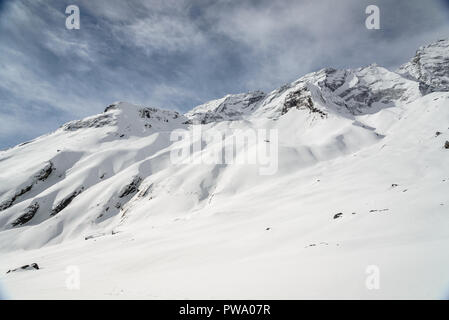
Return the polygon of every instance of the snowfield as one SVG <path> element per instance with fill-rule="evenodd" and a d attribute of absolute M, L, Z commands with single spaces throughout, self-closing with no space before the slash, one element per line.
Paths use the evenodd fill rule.
<path fill-rule="evenodd" d="M 449 148 L 444 147 L 449 138 L 449 40 L 442 40 L 418 50 L 416 56 L 396 72 L 374 65 L 352 70 L 325 69 L 312 73 L 269 93 L 256 92 L 232 95 L 203 104 L 185 114 L 119 102 L 112 104 L 101 114 L 65 124 L 55 132 L 0 152 L 0 279 L 9 297 L 21 299 L 356 299 L 449 299 Z M 278 133 L 276 172 L 262 175 L 257 164 L 221 163 L 173 163 L 171 154 L 177 147 L 193 142 L 173 141 L 170 136 L 175 129 L 191 130 L 200 125 L 203 132 L 220 132 L 232 138 L 242 130 L 272 129 Z M 204 141 L 203 150 L 213 150 L 218 145 Z M 267 136 L 264 143 L 272 146 L 276 141 Z M 36 262 L 40 268 L 19 268 Z M 243 157 L 244 150 L 236 149 L 236 157 Z"/>

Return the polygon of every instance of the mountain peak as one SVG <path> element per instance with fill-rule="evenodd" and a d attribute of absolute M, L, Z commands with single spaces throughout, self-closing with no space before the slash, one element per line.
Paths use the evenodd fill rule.
<path fill-rule="evenodd" d="M 116 102 L 106 107 L 103 113 L 85 118 L 81 120 L 72 121 L 63 125 L 62 129 L 66 131 L 75 131 L 81 129 L 96 128 L 100 128 L 108 126 L 113 127 L 117 127 L 117 131 L 120 131 L 120 135 L 128 133 L 132 135 L 142 135 L 149 129 L 165 129 L 169 127 L 178 126 L 189 120 L 176 111 L 160 109 L 152 107 L 146 107 L 124 102 Z"/>
<path fill-rule="evenodd" d="M 419 86 L 422 93 L 425 94 L 441 91 L 442 92 L 449 91 L 449 39 L 442 39 L 428 45 L 420 47 L 411 61 L 405 64 L 398 69 L 398 73 L 408 78 L 419 82 Z"/>

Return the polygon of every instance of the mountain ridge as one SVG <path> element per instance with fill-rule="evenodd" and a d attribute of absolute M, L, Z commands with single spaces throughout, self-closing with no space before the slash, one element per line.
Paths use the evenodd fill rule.
<path fill-rule="evenodd" d="M 444 92 L 449 91 L 449 78 L 447 74 L 449 70 L 449 58 L 444 50 L 449 48 L 449 39 L 441 39 L 435 42 L 420 47 L 413 58 L 394 72 L 374 64 L 353 69 L 336 69 L 328 67 L 305 75 L 268 93 L 257 90 L 244 93 L 229 94 L 221 98 L 211 100 L 196 106 L 183 114 L 169 109 L 143 106 L 120 101 L 113 103 L 106 107 L 103 113 L 89 116 L 80 120 L 73 120 L 59 126 L 65 130 L 74 130 L 85 127 L 97 127 L 108 124 L 111 114 L 107 112 L 113 110 L 120 106 L 138 108 L 139 112 L 145 112 L 148 119 L 151 113 L 160 113 L 155 117 L 161 119 L 162 115 L 169 118 L 186 117 L 185 124 L 205 124 L 217 121 L 230 121 L 241 120 L 252 113 L 259 117 L 263 112 L 259 107 L 268 106 L 272 107 L 271 101 L 287 91 L 304 89 L 311 98 L 313 89 L 305 88 L 309 85 L 319 86 L 317 100 L 323 100 L 323 89 L 327 90 L 333 96 L 327 97 L 332 104 L 336 105 L 337 110 L 344 113 L 349 112 L 350 114 L 367 112 L 372 105 L 379 102 L 388 108 L 388 103 L 397 103 L 397 98 L 404 99 L 405 103 L 432 92 Z M 287 112 L 288 107 L 281 111 L 277 110 L 268 116 L 275 119 Z M 369 92 L 378 81 L 385 83 L 385 88 L 375 88 L 374 92 Z M 305 108 L 312 103 L 304 101 L 295 107 L 300 108 Z M 385 77 L 381 80 L 372 78 L 375 73 Z M 27 144 L 38 138 L 21 143 L 11 148 Z M 351 86 L 351 81 L 361 85 L 359 87 Z M 418 85 L 420 93 L 412 86 Z M 307 109 L 317 112 L 318 108 Z M 403 96 L 404 92 L 411 96 Z M 379 110 L 374 107 L 374 112 Z M 409 82 L 409 88 L 405 85 Z"/>
<path fill-rule="evenodd" d="M 269 289 L 267 297 L 310 297 L 321 290 L 319 278 L 325 277 L 326 297 L 422 297 L 425 291 L 438 298 L 444 288 L 442 279 L 449 281 L 449 258 L 438 253 L 449 249 L 447 209 L 449 154 L 444 146 L 449 137 L 449 89 L 446 85 L 448 52 L 447 40 L 419 49 L 419 62 L 407 64 L 397 73 L 375 65 L 345 70 L 327 68 L 311 73 L 268 93 L 256 92 L 231 95 L 199 105 L 186 113 L 116 102 L 106 107 L 103 113 L 64 124 L 58 130 L 0 153 L 0 272 L 36 262 L 41 269 L 8 274 L 1 279 L 14 290 L 29 282 L 31 293 L 46 285 L 50 286 L 49 296 L 85 294 L 104 297 L 113 285 L 123 287 L 128 297 L 229 297 L 233 286 L 240 284 L 239 297 L 254 298 L 261 276 Z M 55 275 L 69 265 L 79 265 L 88 281 L 81 293 L 66 292 Z M 367 264 L 381 265 L 385 279 L 394 277 L 394 283 L 385 281 L 382 292 L 367 292 L 361 277 Z M 232 144 L 246 132 L 263 133 L 261 140 L 244 148 Z M 234 161 L 202 161 L 212 151 L 225 150 L 231 146 Z M 256 154 L 259 146 L 275 152 L 258 163 L 245 162 L 247 155 Z M 189 161 L 174 162 L 172 156 L 179 148 L 190 151 Z M 199 129 L 206 138 L 218 134 L 226 138 L 219 142 L 213 139 L 195 140 L 194 132 Z M 193 139 L 178 139 L 176 132 L 192 134 Z M 117 281 L 114 285 L 98 280 L 105 275 Z M 413 268 L 426 271 L 413 277 Z M 413 294 L 407 290 L 410 284 L 418 288 Z M 148 291 L 141 292 L 142 281 L 148 285 Z M 275 170 L 265 176 L 260 168 Z M 178 278 L 181 273 L 189 274 L 188 280 Z M 404 261 L 413 266 L 404 271 Z M 400 254 L 402 262 L 390 258 Z M 408 284 L 396 287 L 397 281 Z"/>

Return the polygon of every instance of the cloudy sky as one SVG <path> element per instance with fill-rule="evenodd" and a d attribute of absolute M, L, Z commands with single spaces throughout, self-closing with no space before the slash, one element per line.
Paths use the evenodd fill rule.
<path fill-rule="evenodd" d="M 328 66 L 343 68 L 357 67 L 374 63 L 394 69 L 409 59 L 419 46 L 449 36 L 449 0 L 385 0 L 381 1 L 369 0 L 262 0 L 257 1 L 231 0 L 212 1 L 204 0 L 82 0 L 0 0 L 0 150 L 53 130 L 65 122 L 101 112 L 107 104 L 116 101 L 128 101 L 133 103 L 178 110 L 184 112 L 201 103 L 227 94 L 256 90 L 270 91 L 307 73 Z M 374 3 L 380 8 L 381 30 L 366 30 L 365 25 L 365 7 Z M 80 8 L 81 26 L 79 30 L 69 30 L 65 28 L 66 6 L 74 4 Z"/>

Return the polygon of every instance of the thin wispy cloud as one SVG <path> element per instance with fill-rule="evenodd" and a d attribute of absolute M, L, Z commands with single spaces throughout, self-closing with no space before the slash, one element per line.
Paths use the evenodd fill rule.
<path fill-rule="evenodd" d="M 105 105 L 118 100 L 185 111 L 200 103 L 226 94 L 258 89 L 270 90 L 314 70 L 328 66 L 347 68 L 375 63 L 394 68 L 409 59 L 419 45 L 449 36 L 448 9 L 447 1 L 434 0 L 425 2 L 416 0 L 385 1 L 291 1 L 148 1 L 88 0 L 78 1 L 8 0 L 0 4 L 0 148 L 4 148 L 53 130 L 66 121 L 101 112 Z M 368 4 L 377 4 L 381 11 L 381 30 L 366 30 L 364 23 L 366 17 L 365 9 Z M 68 31 L 65 26 L 65 8 L 71 4 L 79 5 L 81 15 L 81 29 Z"/>

